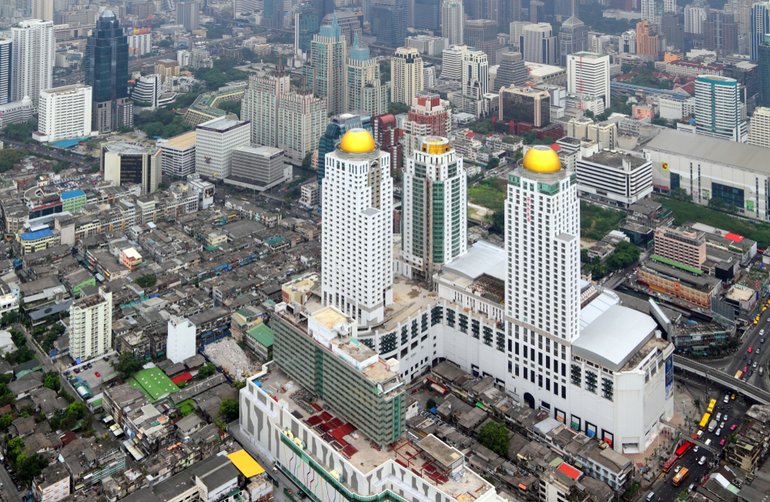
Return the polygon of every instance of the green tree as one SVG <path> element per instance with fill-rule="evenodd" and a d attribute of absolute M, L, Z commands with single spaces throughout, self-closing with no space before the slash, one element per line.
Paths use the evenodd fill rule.
<path fill-rule="evenodd" d="M 46 458 L 39 454 L 36 453 L 29 456 L 22 454 L 20 459 L 16 463 L 15 470 L 19 480 L 26 485 L 32 482 L 33 479 L 40 475 L 43 470 L 48 464 Z"/>
<path fill-rule="evenodd" d="M 208 377 L 212 375 L 216 372 L 216 368 L 213 363 L 208 363 L 202 367 L 198 370 L 197 377 L 201 379 Z"/>
<path fill-rule="evenodd" d="M 388 112 L 396 115 L 409 112 L 409 106 L 405 104 L 398 102 L 391 102 L 388 108 Z"/>
<path fill-rule="evenodd" d="M 0 316 L 0 327 L 6 327 L 17 322 L 19 318 L 18 311 L 7 311 Z"/>
<path fill-rule="evenodd" d="M 135 281 L 137 285 L 143 288 L 152 288 L 157 282 L 157 278 L 155 274 L 145 274 L 136 279 Z"/>
<path fill-rule="evenodd" d="M 112 363 L 115 370 L 121 374 L 124 379 L 130 377 L 143 368 L 143 362 L 136 357 L 133 353 L 129 352 L 120 353 L 120 356 L 117 361 Z"/>
<path fill-rule="evenodd" d="M 46 388 L 57 391 L 61 388 L 59 374 L 55 372 L 46 372 L 43 376 L 43 384 Z"/>
<path fill-rule="evenodd" d="M 237 419 L 239 415 L 239 401 L 236 399 L 225 399 L 221 401 L 219 409 L 219 416 L 226 422 L 230 422 Z"/>
<path fill-rule="evenodd" d="M 25 123 L 9 124 L 4 129 L 4 134 L 9 138 L 18 141 L 28 143 L 32 142 L 32 133 L 36 130 L 37 126 L 33 120 Z"/>
<path fill-rule="evenodd" d="M 488 169 L 493 169 L 499 166 L 500 160 L 500 159 L 496 157 L 493 157 L 487 162 L 486 167 Z"/>
<path fill-rule="evenodd" d="M 483 426 L 479 433 L 479 442 L 494 452 L 502 456 L 507 455 L 508 442 L 509 434 L 507 428 L 501 423 L 490 421 Z"/>
<path fill-rule="evenodd" d="M 505 231 L 505 216 L 504 211 L 496 211 L 492 213 L 491 220 L 491 224 L 488 231 L 504 237 Z"/>
<path fill-rule="evenodd" d="M 23 159 L 29 155 L 28 150 L 8 148 L 6 149 L 0 150 L 0 173 L 8 171 L 19 164 Z"/>
<path fill-rule="evenodd" d="M 9 413 L 5 413 L 7 414 L 0 415 L 0 431 L 4 432 L 4 433 L 8 431 L 8 429 L 12 423 L 14 418 L 12 417 L 14 416 Z"/>

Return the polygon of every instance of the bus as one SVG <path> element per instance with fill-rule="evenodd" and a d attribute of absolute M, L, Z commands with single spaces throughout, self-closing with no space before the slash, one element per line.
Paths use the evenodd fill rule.
<path fill-rule="evenodd" d="M 738 370 L 734 376 L 736 379 L 741 380 L 742 376 L 743 376 L 743 372 L 742 370 Z"/>
<path fill-rule="evenodd" d="M 664 464 L 662 468 L 662 469 L 664 473 L 668 473 L 673 467 L 679 459 L 678 455 L 674 455 L 668 459 Z"/>
<path fill-rule="evenodd" d="M 699 427 L 702 429 L 706 427 L 707 426 L 711 416 L 711 414 L 707 412 L 703 415 L 702 419 L 699 424 Z"/>
<path fill-rule="evenodd" d="M 694 444 L 689 441 L 685 441 L 676 449 L 675 454 L 676 456 L 680 457 L 686 453 Z"/>
<path fill-rule="evenodd" d="M 716 399 L 711 399 L 708 406 L 707 411 L 709 413 L 713 413 L 714 410 L 717 402 Z"/>
<path fill-rule="evenodd" d="M 686 467 L 682 467 L 679 471 L 672 479 L 672 481 L 673 485 L 677 487 L 681 485 L 681 482 L 688 476 L 689 472 L 689 471 Z"/>

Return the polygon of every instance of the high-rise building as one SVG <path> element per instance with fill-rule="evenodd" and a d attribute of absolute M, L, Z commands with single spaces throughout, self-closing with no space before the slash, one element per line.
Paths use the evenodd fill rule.
<path fill-rule="evenodd" d="M 641 57 L 647 60 L 657 60 L 662 49 L 661 45 L 662 43 L 661 38 L 655 31 L 655 26 L 646 21 L 641 21 L 636 24 L 636 54 Z"/>
<path fill-rule="evenodd" d="M 415 151 L 419 149 L 423 138 L 430 136 L 448 137 L 452 130 L 452 120 L 448 102 L 441 99 L 440 95 L 427 92 L 422 92 L 415 97 L 403 127 L 404 131 L 404 158 L 411 158 Z"/>
<path fill-rule="evenodd" d="M 346 82 L 347 43 L 334 16 L 332 24 L 322 26 L 319 33 L 313 37 L 311 44 L 311 50 L 308 80 L 315 96 L 325 98 L 329 112 L 334 114 L 347 112 Z"/>
<path fill-rule="evenodd" d="M 70 307 L 69 344 L 69 354 L 77 363 L 88 360 L 103 354 L 112 349 L 112 314 L 113 308 L 112 293 L 101 288 L 96 292 L 83 296 L 74 301 Z"/>
<path fill-rule="evenodd" d="M 413 48 L 401 47 L 397 48 L 394 56 L 391 60 L 391 102 L 397 103 L 401 103 L 409 105 L 416 94 L 424 89 L 423 60 L 418 50 Z"/>
<path fill-rule="evenodd" d="M 390 47 L 399 47 L 403 45 L 407 34 L 407 7 L 406 0 L 372 0 L 370 10 L 371 15 L 370 19 L 377 20 L 371 23 L 371 27 L 372 33 L 377 39 L 378 44 L 384 45 Z"/>
<path fill-rule="evenodd" d="M 348 113 L 333 116 L 326 127 L 318 142 L 317 176 L 318 186 L 322 185 L 325 174 L 326 155 L 334 151 L 343 135 L 349 130 L 356 129 L 372 130 L 371 116 Z"/>
<path fill-rule="evenodd" d="M 40 90 L 52 88 L 55 51 L 55 39 L 53 22 L 33 19 L 23 21 L 17 26 L 11 28 L 12 38 L 12 53 L 11 57 L 12 71 L 12 78 L 11 101 L 20 101 L 26 96 L 30 97 L 35 105 L 38 105 Z"/>
<path fill-rule="evenodd" d="M 526 353 L 531 349 L 532 359 L 536 350 L 542 350 L 539 333 L 548 333 L 555 369 L 561 364 L 569 366 L 568 348 L 579 334 L 580 308 L 580 222 L 576 179 L 570 172 L 561 169 L 558 154 L 546 146 L 533 146 L 525 155 L 521 166 L 509 175 L 508 193 L 505 203 L 505 237 L 509 275 L 517 279 L 506 281 L 505 303 L 507 316 L 529 328 L 519 328 L 518 335 Z M 535 374 L 531 380 L 526 375 L 521 379 L 519 393 L 529 392 L 531 396 L 543 395 L 544 365 L 531 370 Z M 566 385 L 562 384 L 549 393 L 551 406 L 562 409 L 567 404 Z"/>
<path fill-rule="evenodd" d="M 567 56 L 567 92 L 581 97 L 586 96 L 603 99 L 605 108 L 610 108 L 610 69 L 609 56 L 588 52 L 579 52 Z"/>
<path fill-rule="evenodd" d="M 770 34 L 764 38 L 763 42 L 758 48 L 758 58 L 757 62 L 759 70 L 760 82 L 760 88 L 758 104 L 765 107 L 770 107 Z"/>
<path fill-rule="evenodd" d="M 263 11 L 261 20 L 262 22 L 262 26 L 269 29 L 279 29 L 283 27 L 284 4 L 283 0 L 264 0 L 263 5 Z"/>
<path fill-rule="evenodd" d="M 163 175 L 175 178 L 184 178 L 195 173 L 195 145 L 196 135 L 195 131 L 189 131 L 180 135 L 167 139 L 159 140 L 157 144 L 161 152 L 161 171 Z"/>
<path fill-rule="evenodd" d="M 368 46 L 361 46 L 358 36 L 356 34 L 347 63 L 347 70 L 348 102 L 347 109 L 352 112 L 358 113 L 362 112 L 371 116 L 381 115 L 387 111 L 390 96 L 389 85 L 381 82 L 379 64 L 376 58 L 371 57 Z"/>
<path fill-rule="evenodd" d="M 766 34 L 770 33 L 770 2 L 766 1 L 754 3 L 751 11 L 750 28 L 750 39 L 751 61 L 758 61 L 758 54 L 759 46 L 764 42 L 764 38 Z"/>
<path fill-rule="evenodd" d="M 54 10 L 55 0 L 32 0 L 32 9 L 31 15 L 33 19 L 40 19 L 46 21 L 54 21 Z"/>
<path fill-rule="evenodd" d="M 391 223 L 393 210 L 393 181 L 390 174 L 390 155 L 379 150 L 370 132 L 363 129 L 351 129 L 343 136 L 336 151 L 327 154 L 326 170 L 322 194 L 324 217 L 322 236 L 321 292 L 324 305 L 333 306 L 365 327 L 384 321 L 386 307 L 393 302 L 393 236 Z"/>
<path fill-rule="evenodd" d="M 551 25 L 547 23 L 533 23 L 524 26 L 521 37 L 519 42 L 519 46 L 525 61 L 530 62 L 553 65 L 558 63 L 558 42 L 557 37 L 553 35 Z"/>
<path fill-rule="evenodd" d="M 127 37 L 124 33 L 116 16 L 111 10 L 105 10 L 99 18 L 92 36 L 88 39 L 84 58 L 85 82 L 93 87 L 93 116 L 92 129 L 101 133 L 115 131 L 123 127 L 131 127 L 133 123 L 133 107 L 128 95 L 128 55 L 129 51 Z"/>
<path fill-rule="evenodd" d="M 283 97 L 287 96 L 291 91 L 290 79 L 289 75 L 252 75 L 249 79 L 249 83 L 242 100 L 241 117 L 251 122 L 250 140 L 251 144 L 278 147 L 278 130 L 277 126 L 279 111 Z"/>
<path fill-rule="evenodd" d="M 444 80 L 462 81 L 462 71 L 464 54 L 469 50 L 469 47 L 464 45 L 454 45 L 442 51 L 442 64 L 441 79 Z"/>
<path fill-rule="evenodd" d="M 546 91 L 528 87 L 510 87 L 500 89 L 499 98 L 498 119 L 507 122 L 511 121 L 516 122 L 522 122 L 537 127 L 544 127 L 550 123 L 550 94 Z"/>
<path fill-rule="evenodd" d="M 422 139 L 420 147 L 407 159 L 403 177 L 402 258 L 411 269 L 411 275 L 430 279 L 436 267 L 453 260 L 467 251 L 467 177 L 462 157 L 457 154 L 446 137 L 428 136 Z"/>
<path fill-rule="evenodd" d="M 496 51 L 499 47 L 497 39 L 498 27 L 496 21 L 491 19 L 469 19 L 465 21 L 464 32 L 464 43 L 470 47 L 483 51 L 487 54 L 489 60 L 496 63 Z"/>
<path fill-rule="evenodd" d="M 124 186 L 130 184 L 141 185 L 141 194 L 148 194 L 157 191 L 161 177 L 161 151 L 136 144 L 121 142 L 116 142 L 103 145 L 101 155 L 101 170 L 105 181 L 109 182 L 115 186 Z"/>
<path fill-rule="evenodd" d="M 707 18 L 707 8 L 700 5 L 691 4 L 684 7 L 684 30 L 685 34 L 699 35 L 703 35 L 703 26 Z"/>
<path fill-rule="evenodd" d="M 167 322 L 167 334 L 166 357 L 175 364 L 182 363 L 187 359 L 196 355 L 197 350 L 196 337 L 196 326 L 188 319 L 171 315 Z"/>
<path fill-rule="evenodd" d="M 732 54 L 739 51 L 739 26 L 735 19 L 733 13 L 720 10 L 713 9 L 708 11 L 703 27 L 704 34 L 703 47 L 724 54 Z"/>
<path fill-rule="evenodd" d="M 316 34 L 320 31 L 321 21 L 318 11 L 312 3 L 306 2 L 302 2 L 297 8 L 294 18 L 295 42 L 295 54 L 309 54 L 313 37 Z"/>
<path fill-rule="evenodd" d="M 558 36 L 561 61 L 561 66 L 566 66 L 566 59 L 569 54 L 580 52 L 587 50 L 587 45 L 588 29 L 585 24 L 573 14 L 573 15 L 562 23 Z"/>
<path fill-rule="evenodd" d="M 684 49 L 684 38 L 683 29 L 681 21 L 681 16 L 668 12 L 661 17 L 660 30 L 666 42 L 666 46 L 671 49 L 680 50 Z"/>
<path fill-rule="evenodd" d="M 184 27 L 185 31 L 190 31 L 197 30 L 200 26 L 200 22 L 199 18 L 200 14 L 200 5 L 199 0 L 181 0 L 176 3 L 176 22 Z"/>
<path fill-rule="evenodd" d="M 91 122 L 92 90 L 90 86 L 79 84 L 74 84 L 56 88 L 41 90 L 38 106 L 38 129 L 33 135 L 33 139 L 42 142 L 54 142 L 69 139 L 83 138 L 91 135 Z"/>
<path fill-rule="evenodd" d="M 663 13 L 663 0 L 640 0 L 641 18 L 643 21 L 647 21 L 651 24 L 656 25 L 660 24 L 660 18 Z"/>
<path fill-rule="evenodd" d="M 196 129 L 196 173 L 206 177 L 221 180 L 230 176 L 232 153 L 236 148 L 250 145 L 250 122 L 235 120 L 224 117 L 219 117 L 198 125 Z"/>
<path fill-rule="evenodd" d="M 753 145 L 770 148 L 770 108 L 764 107 L 757 107 L 752 115 L 749 130 L 748 143 Z"/>
<path fill-rule="evenodd" d="M 464 54 L 463 63 L 462 96 L 463 111 L 470 113 L 478 117 L 485 115 L 487 111 L 484 105 L 484 99 L 489 90 L 489 76 L 487 55 L 480 50 L 472 49 Z"/>
<path fill-rule="evenodd" d="M 529 78 L 529 73 L 520 52 L 506 52 L 501 55 L 501 61 L 496 74 L 494 85 L 496 91 L 502 87 L 519 86 L 525 85 Z"/>
<path fill-rule="evenodd" d="M 745 142 L 747 129 L 746 122 L 743 118 L 742 105 L 740 98 L 740 90 L 737 80 L 727 77 L 711 75 L 699 75 L 695 81 L 695 106 L 696 134 L 715 137 L 740 142 Z"/>
<path fill-rule="evenodd" d="M 459 45 L 463 44 L 464 36 L 464 10 L 462 0 L 444 0 L 441 7 L 441 35 L 448 40 L 450 45 Z"/>
<path fill-rule="evenodd" d="M 375 117 L 372 121 L 373 134 L 376 142 L 381 150 L 390 154 L 391 162 L 391 172 L 394 177 L 402 171 L 403 167 L 403 148 L 402 139 L 404 135 L 403 129 L 399 128 L 395 115 L 389 113 Z"/>
<path fill-rule="evenodd" d="M 267 146 L 254 147 L 250 146 L 242 146 L 233 150 L 231 161 L 231 174 L 225 179 L 225 183 L 257 191 L 267 190 L 291 179 L 292 168 L 286 163 L 284 150 Z"/>
<path fill-rule="evenodd" d="M 11 94 L 12 86 L 12 43 L 11 39 L 0 39 L 0 106 L 11 102 L 12 98 Z"/>
<path fill-rule="evenodd" d="M 441 28 L 442 4 L 443 0 L 409 0 L 413 4 L 414 14 L 414 21 L 411 26 L 420 30 L 428 30 L 434 33 L 438 33 Z"/>
<path fill-rule="evenodd" d="M 162 81 L 160 75 L 156 74 L 143 75 L 138 78 L 131 90 L 130 95 L 131 99 L 136 107 L 154 109 L 161 105 L 162 85 Z"/>

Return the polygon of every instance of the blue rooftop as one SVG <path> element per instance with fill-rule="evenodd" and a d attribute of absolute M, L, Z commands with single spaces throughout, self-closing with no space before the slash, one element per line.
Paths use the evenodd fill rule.
<path fill-rule="evenodd" d="M 60 194 L 60 196 L 62 200 L 66 200 L 80 197 L 84 197 L 86 196 L 85 192 L 79 189 L 74 190 L 66 191 L 65 191 Z"/>
<path fill-rule="evenodd" d="M 22 233 L 21 238 L 23 240 L 31 241 L 45 238 L 53 235 L 53 231 L 48 228 L 44 229 Z"/>
<path fill-rule="evenodd" d="M 82 142 L 88 139 L 86 136 L 85 138 L 81 138 L 64 140 L 58 141 L 51 143 L 51 147 L 62 149 L 67 149 L 72 148 L 76 146 Z"/>

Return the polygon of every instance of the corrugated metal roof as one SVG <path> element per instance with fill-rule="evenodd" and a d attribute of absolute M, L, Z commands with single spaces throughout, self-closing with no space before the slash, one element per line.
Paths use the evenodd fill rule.
<path fill-rule="evenodd" d="M 476 279 L 485 274 L 502 281 L 506 281 L 507 267 L 507 255 L 504 249 L 485 241 L 478 241 L 464 254 L 444 266 L 447 269 L 472 279 Z"/>

